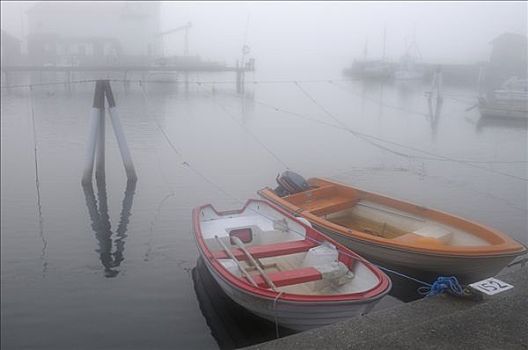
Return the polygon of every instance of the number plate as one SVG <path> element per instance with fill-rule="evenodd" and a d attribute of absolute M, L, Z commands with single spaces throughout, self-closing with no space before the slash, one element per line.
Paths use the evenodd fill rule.
<path fill-rule="evenodd" d="M 469 286 L 479 291 L 488 295 L 494 295 L 513 288 L 514 286 L 502 281 L 495 278 L 489 278 L 484 280 L 470 284 Z"/>

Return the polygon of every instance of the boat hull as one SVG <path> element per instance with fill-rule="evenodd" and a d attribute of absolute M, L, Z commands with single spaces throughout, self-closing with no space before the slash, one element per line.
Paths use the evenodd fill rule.
<path fill-rule="evenodd" d="M 303 331 L 327 325 L 364 314 L 368 313 L 381 299 L 388 291 L 368 300 L 356 301 L 328 302 L 296 302 L 288 301 L 278 298 L 277 300 L 260 297 L 252 294 L 231 284 L 227 281 L 212 267 L 207 259 L 204 259 L 207 268 L 224 293 L 228 296 L 235 302 L 251 312 L 263 318 L 279 324 L 284 327 L 298 331 Z"/>
<path fill-rule="evenodd" d="M 428 254 L 415 251 L 405 250 L 380 245 L 376 245 L 349 236 L 345 236 L 339 233 L 320 226 L 314 226 L 321 231 L 342 244 L 355 251 L 366 259 L 383 267 L 407 274 L 425 281 L 431 283 L 439 276 L 449 276 L 456 275 L 460 282 L 466 284 L 478 281 L 495 275 L 501 271 L 505 266 L 515 258 L 519 254 L 490 256 L 461 256 Z"/>
<path fill-rule="evenodd" d="M 320 231 L 379 266 L 394 270 L 430 283 L 440 276 L 456 276 L 464 284 L 478 281 L 495 275 L 499 272 L 518 256 L 526 253 L 526 248 L 503 233 L 452 215 L 388 197 L 322 179 L 309 179 L 312 190 L 300 192 L 289 197 L 279 197 L 269 187 L 259 191 L 260 195 L 294 214 L 302 216 Z M 484 244 L 452 246 L 440 244 L 417 244 L 412 241 L 398 240 L 364 232 L 356 226 L 344 226 L 327 218 L 328 216 L 353 207 L 362 200 L 365 200 L 408 215 L 417 217 L 451 227 L 456 231 L 472 233 L 475 237 L 494 244 Z M 398 237 L 405 237 L 405 232 L 412 233 L 416 228 L 401 229 Z"/>

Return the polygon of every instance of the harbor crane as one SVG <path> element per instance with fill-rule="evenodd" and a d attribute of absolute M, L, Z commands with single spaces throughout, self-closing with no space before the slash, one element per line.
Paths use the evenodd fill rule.
<path fill-rule="evenodd" d="M 188 32 L 191 27 L 192 27 L 192 23 L 188 22 L 187 24 L 168 30 L 160 33 L 158 36 L 163 37 L 170 34 L 184 30 L 184 56 L 188 56 L 189 52 L 188 47 Z"/>

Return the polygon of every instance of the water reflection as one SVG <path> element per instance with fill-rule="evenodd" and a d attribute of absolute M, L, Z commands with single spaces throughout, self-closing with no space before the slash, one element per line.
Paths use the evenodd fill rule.
<path fill-rule="evenodd" d="M 443 99 L 439 96 L 438 96 L 434 99 L 430 97 L 428 99 L 428 110 L 429 112 L 428 117 L 430 121 L 431 125 L 432 133 L 433 137 L 437 135 L 438 126 L 438 122 L 439 122 L 443 104 Z"/>
<path fill-rule="evenodd" d="M 483 128 L 492 128 L 515 129 L 524 129 L 524 130 L 528 129 L 528 118 L 513 118 L 499 117 L 485 116 L 481 116 L 476 124 L 476 128 L 477 132 L 481 132 Z"/>
<path fill-rule="evenodd" d="M 230 299 L 222 290 L 207 269 L 203 260 L 199 258 L 196 265 L 192 271 L 192 276 L 195 292 L 197 296 L 202 313 L 205 318 L 213 336 L 221 349 L 232 349 L 251 345 L 271 340 L 276 338 L 276 329 L 274 323 L 259 317 L 251 313 Z M 284 336 L 289 335 L 295 332 L 283 327 L 279 327 L 279 336 Z"/>
<path fill-rule="evenodd" d="M 82 186 L 89 214 L 92 224 L 92 228 L 99 245 L 99 249 L 95 250 L 99 253 L 101 264 L 103 265 L 105 277 L 114 277 L 118 275 L 119 271 L 114 268 L 119 266 L 124 259 L 124 255 L 126 234 L 131 212 L 136 185 L 136 181 L 129 180 L 126 185 L 125 194 L 122 204 L 120 219 L 116 232 L 115 238 L 111 239 L 113 234 L 111 227 L 110 218 L 108 212 L 108 206 L 105 177 L 104 175 L 97 178 L 97 199 L 95 195 L 92 183 L 87 184 Z M 115 252 L 111 251 L 115 243 Z"/>

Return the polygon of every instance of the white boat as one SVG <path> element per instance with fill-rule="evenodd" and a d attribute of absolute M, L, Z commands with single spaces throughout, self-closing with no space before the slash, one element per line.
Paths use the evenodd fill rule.
<path fill-rule="evenodd" d="M 355 253 L 312 228 L 308 222 L 295 217 L 267 202 L 259 200 L 249 200 L 243 208 L 237 211 L 219 212 L 209 204 L 193 210 L 193 226 L 198 248 L 208 270 L 224 292 L 234 301 L 256 315 L 294 330 L 305 330 L 322 326 L 369 312 L 380 299 L 388 293 L 391 287 L 390 279 L 379 269 Z"/>
<path fill-rule="evenodd" d="M 501 88 L 493 91 L 485 97 L 479 97 L 479 108 L 480 112 L 483 117 L 525 118 L 528 118 L 528 80 L 523 80 L 513 77 L 504 83 Z"/>

